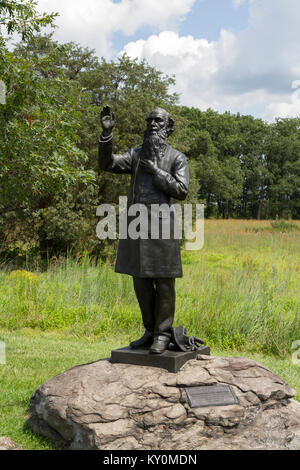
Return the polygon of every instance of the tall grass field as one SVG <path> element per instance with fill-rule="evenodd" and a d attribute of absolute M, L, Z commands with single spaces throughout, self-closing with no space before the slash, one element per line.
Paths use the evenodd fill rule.
<path fill-rule="evenodd" d="M 292 342 L 300 339 L 300 302 L 299 289 L 300 283 L 299 258 L 300 224 L 278 223 L 231 220 L 227 221 L 207 220 L 205 224 L 205 244 L 201 251 L 182 251 L 184 278 L 176 280 L 177 292 L 177 301 L 175 325 L 185 325 L 191 334 L 199 336 L 212 346 L 227 349 L 244 349 L 275 354 L 282 357 L 290 353 Z M 115 273 L 112 264 L 94 265 L 87 257 L 76 261 L 69 259 L 55 259 L 50 261 L 49 269 L 45 272 L 23 270 L 9 271 L 3 268 L 0 272 L 0 328 L 11 330 L 26 328 L 39 329 L 43 331 L 58 330 L 80 336 L 95 336 L 101 339 L 115 333 L 123 333 L 134 337 L 142 331 L 141 317 L 133 289 L 131 277 Z"/>
<path fill-rule="evenodd" d="M 96 264 L 86 256 L 76 260 L 69 258 L 51 259 L 46 272 L 29 266 L 22 269 L 13 269 L 3 265 L 0 270 L 0 339 L 6 344 L 6 364 L 0 364 L 0 436 L 8 436 L 22 445 L 24 449 L 54 449 L 53 444 L 30 431 L 26 424 L 26 415 L 31 395 L 40 384 L 57 374 L 76 365 L 94 361 L 109 356 L 112 349 L 123 347 L 143 333 L 141 316 L 135 296 L 131 277 L 114 273 L 113 263 Z M 185 325 L 191 335 L 198 336 L 211 346 L 212 354 L 247 356 L 257 360 L 273 370 L 297 390 L 296 398 L 300 400 L 300 365 L 292 358 L 292 343 L 300 339 L 300 254 L 300 222 L 230 220 L 226 221 L 206 220 L 205 225 L 205 242 L 202 250 L 195 252 L 182 250 L 184 277 L 176 281 L 177 302 L 174 326 Z"/>

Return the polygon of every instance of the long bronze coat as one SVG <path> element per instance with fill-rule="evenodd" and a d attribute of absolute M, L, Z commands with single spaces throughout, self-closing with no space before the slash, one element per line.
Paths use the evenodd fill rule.
<path fill-rule="evenodd" d="M 146 205 L 148 209 L 150 218 L 151 204 L 167 204 L 172 207 L 172 198 L 183 201 L 187 195 L 189 184 L 189 170 L 186 156 L 168 145 L 165 154 L 157 161 L 158 169 L 155 175 L 147 173 L 139 166 L 140 160 L 143 156 L 142 147 L 131 150 L 124 154 L 118 155 L 113 154 L 113 144 L 112 139 L 104 141 L 100 137 L 99 148 L 99 165 L 102 170 L 118 174 L 131 174 L 131 184 L 128 199 L 128 205 L 139 203 Z M 182 269 L 179 239 L 175 238 L 174 233 L 175 213 L 171 211 L 171 231 L 169 239 L 162 239 L 161 231 L 158 239 L 151 239 L 149 234 L 149 239 L 120 239 L 115 271 L 141 278 L 173 278 L 182 277 Z M 165 215 L 161 214 L 158 216 L 162 219 Z M 129 216 L 128 224 L 132 221 Z M 159 220 L 160 226 L 163 220 Z"/>

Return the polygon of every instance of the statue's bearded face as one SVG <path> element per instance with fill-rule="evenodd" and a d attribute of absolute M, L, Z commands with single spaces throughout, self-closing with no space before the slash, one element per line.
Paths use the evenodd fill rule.
<path fill-rule="evenodd" d="M 167 144 L 168 130 L 168 123 L 166 118 L 158 113 L 152 112 L 147 119 L 147 126 L 146 130 L 144 134 L 144 140 L 143 145 L 144 155 L 148 158 L 152 159 L 163 156 Z"/>
<path fill-rule="evenodd" d="M 167 137 L 167 121 L 164 117 L 159 114 L 154 112 L 150 114 L 146 121 L 147 121 L 147 129 L 146 131 L 148 135 L 160 135 L 162 138 L 163 136 Z"/>

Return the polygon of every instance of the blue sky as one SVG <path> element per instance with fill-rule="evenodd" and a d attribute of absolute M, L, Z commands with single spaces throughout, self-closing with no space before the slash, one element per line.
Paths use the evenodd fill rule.
<path fill-rule="evenodd" d="M 221 29 L 224 28 L 234 31 L 239 31 L 246 28 L 248 23 L 248 2 L 242 4 L 239 8 L 235 8 L 232 0 L 197 0 L 190 11 L 178 25 L 178 31 L 182 37 L 190 34 L 196 37 L 202 37 L 212 41 L 218 39 Z M 139 39 L 147 39 L 151 34 L 159 32 L 159 28 L 144 26 L 130 37 L 130 41 L 135 41 Z M 128 41 L 128 37 L 120 33 L 116 33 L 112 36 L 113 46 L 114 50 L 120 50 Z M 113 3 L 120 3 L 119 0 Z"/>
<path fill-rule="evenodd" d="M 185 35 L 191 34 L 195 37 L 204 37 L 210 41 L 218 39 L 220 32 L 222 28 L 228 29 L 234 31 L 238 31 L 246 28 L 248 23 L 248 4 L 246 3 L 237 8 L 235 8 L 232 0 L 203 0 L 195 2 L 195 3 L 192 9 L 180 27 L 180 34 Z"/>
<path fill-rule="evenodd" d="M 59 11 L 55 36 L 61 42 L 73 41 L 96 50 L 97 56 L 112 59 L 125 52 L 133 58 L 143 59 L 166 74 L 175 75 L 176 81 L 175 91 L 179 93 L 181 104 L 198 107 L 203 110 L 210 107 L 220 112 L 228 111 L 249 114 L 271 121 L 277 117 L 300 116 L 300 90 L 298 86 L 300 78 L 300 0 L 71 0 L 38 0 L 40 10 Z"/>

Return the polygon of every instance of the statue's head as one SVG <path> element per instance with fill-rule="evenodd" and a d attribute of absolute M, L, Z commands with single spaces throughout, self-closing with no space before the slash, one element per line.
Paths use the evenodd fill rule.
<path fill-rule="evenodd" d="M 169 113 L 165 110 L 158 107 L 152 111 L 146 119 L 147 123 L 147 130 L 148 134 L 152 135 L 164 133 L 166 136 L 166 138 L 170 136 L 174 129 L 174 121 Z"/>

